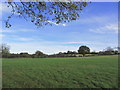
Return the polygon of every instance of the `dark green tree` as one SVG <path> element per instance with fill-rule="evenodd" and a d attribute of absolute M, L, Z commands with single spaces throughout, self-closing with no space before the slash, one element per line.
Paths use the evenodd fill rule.
<path fill-rule="evenodd" d="M 11 27 L 11 26 L 10 22 L 9 22 L 12 17 L 12 16 L 17 15 L 19 15 L 19 17 L 22 17 L 27 20 L 33 23 L 37 26 L 40 27 L 45 25 L 49 25 L 53 24 L 50 22 L 53 22 L 57 24 L 63 23 L 70 22 L 74 20 L 77 20 L 80 16 L 80 14 L 83 9 L 84 6 L 85 8 L 88 4 L 89 3 L 84 1 L 84 0 L 80 2 L 72 2 L 71 0 L 68 2 L 63 2 L 60 0 L 56 0 L 56 2 L 46 2 L 43 0 L 42 1 L 41 3 L 41 0 L 33 0 L 37 2 L 25 2 L 21 0 L 20 1 L 22 2 L 13 2 L 13 0 L 8 0 L 7 5 L 7 6 L 12 8 L 11 14 L 6 21 L 6 26 L 7 28 Z"/>
<path fill-rule="evenodd" d="M 34 55 L 34 57 L 38 58 L 47 56 L 42 52 L 40 51 L 36 51 Z"/>
<path fill-rule="evenodd" d="M 25 58 L 30 57 L 32 57 L 26 52 L 22 53 L 21 52 L 19 56 L 22 57 L 27 57 Z"/>
<path fill-rule="evenodd" d="M 79 48 L 78 53 L 83 55 L 84 56 L 86 55 L 84 54 L 89 54 L 90 52 L 90 48 L 86 46 L 82 46 L 80 47 Z"/>

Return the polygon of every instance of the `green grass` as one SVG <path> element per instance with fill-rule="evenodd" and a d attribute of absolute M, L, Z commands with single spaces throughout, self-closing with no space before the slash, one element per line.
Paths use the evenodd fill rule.
<path fill-rule="evenodd" d="M 33 58 L 35 59 L 29 58 L 25 58 L 7 59 L 3 59 L 3 88 L 46 88 L 97 88 L 114 88 L 118 86 L 118 62 L 118 56 L 97 56 L 93 57 L 87 57 L 67 58 Z"/>

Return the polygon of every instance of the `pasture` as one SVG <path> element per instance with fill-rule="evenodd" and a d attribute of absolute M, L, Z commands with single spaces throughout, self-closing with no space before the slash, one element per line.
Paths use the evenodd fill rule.
<path fill-rule="evenodd" d="M 84 57 L 80 57 L 60 58 L 17 58 L 5 59 L 5 57 L 2 61 L 3 73 L 2 77 L 3 83 L 3 88 L 114 88 L 118 86 L 118 56 L 116 55 L 112 56 L 104 56 Z"/>

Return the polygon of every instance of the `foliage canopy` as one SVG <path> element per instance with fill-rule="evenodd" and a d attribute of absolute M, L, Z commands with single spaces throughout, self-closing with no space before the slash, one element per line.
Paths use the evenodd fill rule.
<path fill-rule="evenodd" d="M 20 17 L 25 17 L 23 18 L 33 23 L 37 26 L 39 27 L 47 25 L 52 25 L 51 21 L 52 22 L 53 22 L 57 24 L 63 23 L 70 22 L 74 20 L 77 20 L 80 16 L 80 14 L 83 9 L 84 6 L 85 8 L 88 4 L 88 2 L 82 2 L 84 1 L 80 2 L 44 2 L 46 1 L 40 2 L 14 2 L 7 0 L 10 2 L 7 2 L 7 6 L 12 8 L 11 14 L 6 21 L 6 26 L 7 28 L 11 27 L 10 20 L 13 17 L 11 16 L 18 15 Z M 35 0 L 38 1 L 40 0 Z"/>

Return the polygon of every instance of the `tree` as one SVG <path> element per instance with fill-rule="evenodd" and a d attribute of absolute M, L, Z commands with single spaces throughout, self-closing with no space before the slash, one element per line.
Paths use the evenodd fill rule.
<path fill-rule="evenodd" d="M 114 54 L 114 49 L 110 47 L 107 47 L 107 48 L 103 50 L 103 51 L 105 55 L 109 55 Z"/>
<path fill-rule="evenodd" d="M 72 2 L 71 0 L 68 2 L 68 0 L 67 1 L 67 2 L 63 2 L 60 0 L 56 0 L 56 2 L 46 2 L 43 0 L 41 1 L 43 2 L 39 2 L 42 0 L 34 0 L 37 2 L 24 2 L 21 0 L 20 1 L 22 2 L 13 2 L 13 0 L 8 0 L 7 5 L 7 6 L 12 8 L 11 14 L 6 21 L 6 26 L 7 28 L 11 27 L 11 24 L 9 22 L 12 17 L 12 16 L 17 15 L 19 15 L 19 17 L 23 17 L 25 19 L 30 21 L 36 25 L 36 26 L 40 27 L 46 25 L 52 25 L 52 23 L 54 23 L 58 24 L 63 23 L 70 22 L 79 18 L 80 16 L 80 14 L 83 9 L 84 6 L 85 8 L 88 4 L 88 3 L 84 1 L 78 2 Z"/>
<path fill-rule="evenodd" d="M 108 48 L 104 49 L 104 51 L 109 51 L 110 52 L 114 51 L 114 49 L 110 47 L 106 47 Z"/>
<path fill-rule="evenodd" d="M 72 54 L 72 51 L 67 51 L 67 54 Z"/>
<path fill-rule="evenodd" d="M 20 53 L 20 57 L 32 57 L 26 52 L 22 53 Z"/>
<path fill-rule="evenodd" d="M 0 47 L 0 55 L 1 53 L 2 57 L 6 57 L 5 58 L 9 56 L 10 54 L 9 48 L 10 49 L 8 45 L 6 44 L 1 44 Z"/>
<path fill-rule="evenodd" d="M 98 52 L 94 51 L 92 51 L 91 54 L 98 54 Z"/>
<path fill-rule="evenodd" d="M 115 48 L 108 47 L 106 48 L 102 51 L 99 52 L 99 55 L 110 55 L 119 54 L 118 50 L 117 49 L 119 48 L 115 47 Z"/>
<path fill-rule="evenodd" d="M 120 53 L 116 50 L 115 49 L 114 54 L 118 54 Z"/>
<path fill-rule="evenodd" d="M 90 53 L 90 48 L 86 46 L 82 46 L 80 47 L 79 48 L 78 53 L 83 55 L 84 57 L 85 55 L 86 54 Z"/>
<path fill-rule="evenodd" d="M 41 57 L 45 57 L 46 56 L 43 52 L 39 51 L 36 51 L 34 55 L 34 57 L 40 58 Z"/>

